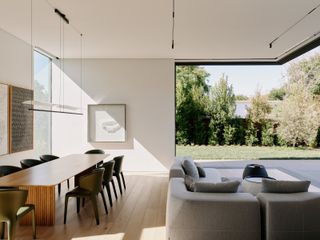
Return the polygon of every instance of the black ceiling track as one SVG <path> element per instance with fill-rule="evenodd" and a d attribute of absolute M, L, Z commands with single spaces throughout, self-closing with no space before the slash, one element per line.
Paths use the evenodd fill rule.
<path fill-rule="evenodd" d="M 320 36 L 315 39 L 291 52 L 288 54 L 286 54 L 282 57 L 281 57 L 283 54 L 278 57 L 274 58 L 250 58 L 240 59 L 242 58 L 236 59 L 238 58 L 230 59 L 205 59 L 201 60 L 191 59 L 190 60 L 186 59 L 176 59 L 175 65 L 282 65 L 299 56 L 319 46 L 320 46 Z"/>
<path fill-rule="evenodd" d="M 69 24 L 69 20 L 64 13 L 62 13 L 59 9 L 55 8 L 54 11 L 54 12 L 60 16 L 67 24 Z"/>

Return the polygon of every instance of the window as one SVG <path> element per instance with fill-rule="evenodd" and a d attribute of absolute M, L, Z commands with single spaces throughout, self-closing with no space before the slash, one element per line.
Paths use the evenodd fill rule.
<path fill-rule="evenodd" d="M 45 103 L 50 103 L 52 94 L 51 95 L 52 81 L 52 60 L 48 57 L 34 50 L 34 100 Z M 35 111 L 34 114 L 34 149 L 37 156 L 44 154 L 51 154 L 51 113 Z"/>

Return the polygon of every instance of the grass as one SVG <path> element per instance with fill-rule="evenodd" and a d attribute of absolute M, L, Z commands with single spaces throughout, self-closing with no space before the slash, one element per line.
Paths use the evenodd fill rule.
<path fill-rule="evenodd" d="M 320 149 L 301 148 L 287 147 L 270 147 L 248 146 L 192 146 L 188 145 L 186 146 L 176 145 L 176 156 L 191 156 L 195 159 L 254 159 L 320 159 Z"/>

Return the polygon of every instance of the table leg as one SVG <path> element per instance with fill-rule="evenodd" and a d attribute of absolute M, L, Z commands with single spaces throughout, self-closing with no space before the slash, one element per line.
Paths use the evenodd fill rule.
<path fill-rule="evenodd" d="M 36 220 L 36 224 L 39 225 L 54 225 L 55 221 L 55 186 L 30 186 L 26 187 L 24 186 L 19 188 L 28 190 L 28 195 L 27 202 L 25 203 L 30 203 L 35 205 Z M 23 225 L 31 225 L 32 221 L 30 212 L 28 214 L 21 219 L 20 222 Z"/>

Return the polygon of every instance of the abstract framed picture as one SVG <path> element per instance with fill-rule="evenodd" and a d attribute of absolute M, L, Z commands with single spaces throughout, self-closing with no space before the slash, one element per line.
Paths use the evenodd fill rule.
<path fill-rule="evenodd" d="M 88 105 L 88 142 L 126 142 L 126 104 L 99 104 L 97 105 Z"/>
<path fill-rule="evenodd" d="M 4 155 L 9 153 L 9 86 L 5 84 L 0 84 L 0 155 Z"/>
<path fill-rule="evenodd" d="M 33 111 L 30 111 L 28 105 L 23 104 L 24 101 L 28 101 L 33 100 L 33 90 L 21 88 L 20 87 L 10 86 L 9 91 L 9 100 L 10 98 L 9 105 L 9 127 L 10 131 L 9 138 L 9 152 L 12 153 L 24 151 L 33 149 L 33 128 L 34 130 L 33 123 Z"/>

